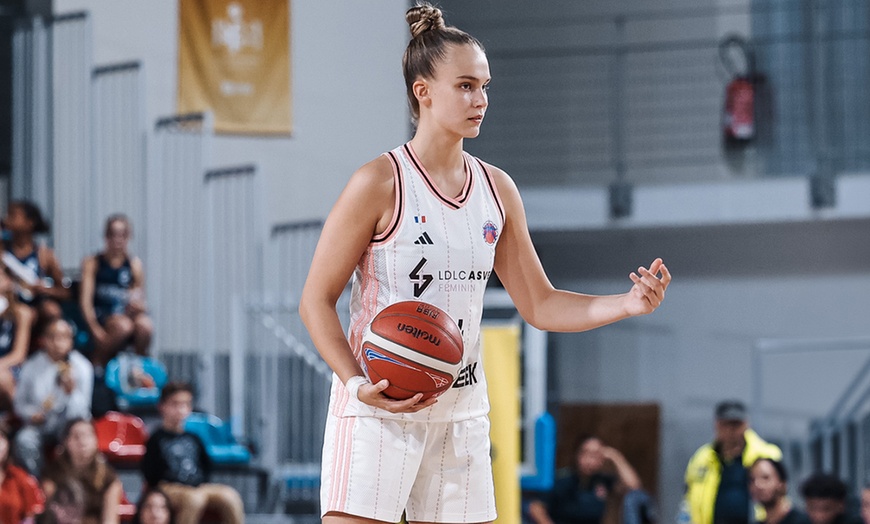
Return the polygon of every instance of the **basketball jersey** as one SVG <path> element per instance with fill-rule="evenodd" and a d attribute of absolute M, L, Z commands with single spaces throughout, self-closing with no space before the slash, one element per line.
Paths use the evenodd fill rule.
<path fill-rule="evenodd" d="M 23 265 L 28 268 L 40 279 L 46 278 L 46 273 L 40 264 L 39 255 L 39 249 L 37 246 L 34 250 L 24 257 L 20 258 L 10 249 L 6 249 L 6 252 L 10 254 Z M 20 302 L 30 305 L 34 303 L 35 297 L 29 293 L 18 292 L 17 297 Z"/>
<path fill-rule="evenodd" d="M 444 310 L 455 320 L 463 335 L 464 351 L 462 366 L 452 386 L 441 395 L 435 405 L 416 413 L 394 414 L 352 399 L 339 379 L 334 377 L 331 398 L 333 413 L 339 416 L 359 415 L 436 422 L 457 421 L 485 415 L 489 408 L 480 350 L 480 326 L 485 288 L 493 267 L 496 245 L 504 223 L 504 214 L 494 181 L 481 162 L 470 155 L 463 153 L 466 180 L 459 197 L 446 196 L 437 188 L 408 143 L 386 154 L 393 166 L 396 199 L 393 218 L 386 231 L 372 239 L 354 271 L 350 310 L 349 343 L 362 367 L 360 351 L 363 334 L 376 313 L 388 305 L 405 300 L 417 300 L 433 304 Z"/>
<path fill-rule="evenodd" d="M 122 314 L 127 306 L 129 294 L 129 290 L 133 283 L 131 263 L 129 257 L 125 257 L 123 263 L 117 268 L 111 266 L 104 254 L 100 253 L 96 257 L 98 265 L 95 277 L 95 288 L 93 302 L 95 309 L 105 315 Z"/>

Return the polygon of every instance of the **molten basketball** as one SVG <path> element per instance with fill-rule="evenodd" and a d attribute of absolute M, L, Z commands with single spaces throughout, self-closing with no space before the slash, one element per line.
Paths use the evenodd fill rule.
<path fill-rule="evenodd" d="M 391 385 L 382 393 L 394 399 L 406 399 L 423 392 L 423 400 L 439 395 L 452 385 L 461 366 L 463 351 L 463 342 L 461 332 L 452 318 L 438 307 L 419 301 L 405 301 L 390 305 L 376 315 L 367 329 L 363 340 L 362 353 L 365 370 L 373 384 L 385 378 Z"/>

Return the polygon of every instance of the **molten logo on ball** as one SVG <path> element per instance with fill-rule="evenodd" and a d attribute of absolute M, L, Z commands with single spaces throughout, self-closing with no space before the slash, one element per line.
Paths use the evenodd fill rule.
<path fill-rule="evenodd" d="M 424 340 L 429 342 L 436 346 L 440 346 L 441 341 L 437 336 L 427 331 L 423 331 L 414 326 L 400 323 L 396 326 L 398 331 L 410 334 L 415 338 Z"/>
<path fill-rule="evenodd" d="M 419 301 L 406 301 L 387 306 L 374 317 L 364 334 L 361 352 L 362 365 L 372 382 L 376 383 L 383 379 L 388 380 L 390 384 L 383 394 L 396 399 L 407 399 L 421 392 L 424 399 L 439 395 L 448 389 L 455 380 L 463 363 L 463 341 L 461 332 L 449 314 L 436 306 Z"/>

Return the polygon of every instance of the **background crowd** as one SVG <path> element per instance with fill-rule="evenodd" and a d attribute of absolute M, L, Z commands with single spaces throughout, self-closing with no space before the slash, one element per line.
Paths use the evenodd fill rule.
<path fill-rule="evenodd" d="M 124 521 L 147 523 L 194 523 L 209 515 L 217 522 L 244 522 L 242 498 L 231 487 L 209 483 L 211 462 L 201 438 L 184 427 L 194 405 L 194 390 L 190 384 L 169 381 L 160 389 L 144 457 L 140 463 L 144 492 L 127 494 L 114 466 L 101 450 L 96 428 L 101 418 L 118 409 L 117 392 L 107 386 L 106 375 L 114 359 L 124 357 L 128 363 L 119 373 L 125 389 L 157 390 L 156 378 L 147 372 L 152 330 L 144 289 L 145 272 L 141 260 L 127 250 L 133 227 L 125 215 L 111 215 L 105 222 L 103 250 L 83 260 L 79 275 L 65 275 L 52 249 L 35 238 L 50 229 L 38 206 L 28 201 L 12 201 L 2 222 L 2 259 L 0 275 L 0 524 L 37 523 L 114 523 Z M 138 508 L 129 503 L 130 498 L 139 501 Z"/>

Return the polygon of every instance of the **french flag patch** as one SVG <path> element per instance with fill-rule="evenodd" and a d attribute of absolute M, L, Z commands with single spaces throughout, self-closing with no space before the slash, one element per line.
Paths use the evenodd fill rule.
<path fill-rule="evenodd" d="M 414 219 L 415 223 L 426 223 L 426 217 L 425 215 L 421 215 L 419 216 L 414 216 Z"/>

